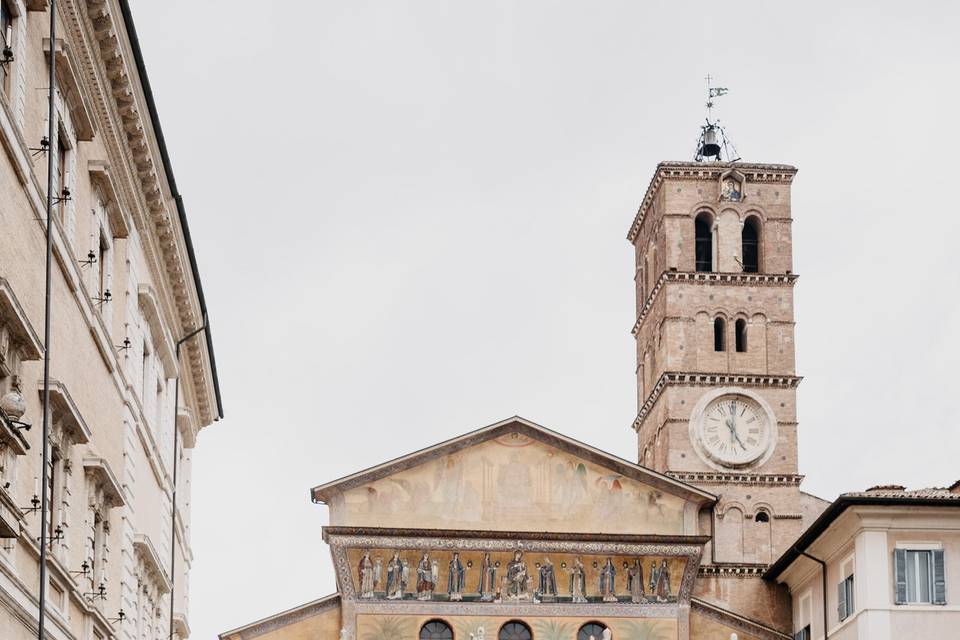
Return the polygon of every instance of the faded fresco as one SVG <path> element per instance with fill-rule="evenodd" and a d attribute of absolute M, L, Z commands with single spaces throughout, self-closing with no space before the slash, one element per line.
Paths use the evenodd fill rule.
<path fill-rule="evenodd" d="M 687 559 L 682 557 L 634 556 L 508 551 L 412 550 L 392 549 L 347 549 L 355 592 L 361 600 L 413 600 L 491 602 L 602 602 L 643 603 L 676 602 Z"/>
<path fill-rule="evenodd" d="M 562 617 L 524 617 L 524 622 L 529 625 L 536 640 L 577 640 L 578 632 L 584 624 L 599 622 L 610 629 L 612 640 L 676 640 L 678 633 L 677 621 L 672 618 L 611 618 L 598 621 L 594 618 Z M 420 627 L 432 617 L 427 616 L 407 615 L 358 615 L 357 620 L 357 640 L 408 640 L 418 637 Z M 443 618 L 451 626 L 456 640 L 496 640 L 500 626 L 512 619 L 503 617 L 447 616 Z"/>
<path fill-rule="evenodd" d="M 519 531 L 539 531 L 638 534 L 682 534 L 684 500 L 517 433 L 513 433 L 491 440 L 347 491 L 331 501 L 331 525 Z"/>

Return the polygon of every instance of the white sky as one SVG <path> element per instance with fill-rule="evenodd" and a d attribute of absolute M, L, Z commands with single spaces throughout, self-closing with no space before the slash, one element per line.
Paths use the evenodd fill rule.
<path fill-rule="evenodd" d="M 191 611 L 193 638 L 204 638 L 334 591 L 329 553 L 320 536 L 326 508 L 309 503 L 308 487 L 516 414 L 635 460 L 632 252 L 625 235 L 657 161 L 688 159 L 703 115 L 704 75 L 711 72 L 731 93 L 718 101 L 719 113 L 745 161 L 797 164 L 793 194 L 797 317 L 801 463 L 806 490 L 828 497 L 887 481 L 916 486 L 945 485 L 960 477 L 955 381 L 960 355 L 956 245 L 959 238 L 956 167 L 960 5 L 952 2 L 764 3 L 541 2 L 134 0 L 133 8 L 180 189 L 185 198 L 211 312 L 227 419 L 202 432 L 195 457 Z"/>

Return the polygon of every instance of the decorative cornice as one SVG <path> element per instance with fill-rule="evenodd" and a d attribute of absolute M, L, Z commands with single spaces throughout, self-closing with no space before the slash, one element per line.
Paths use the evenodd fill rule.
<path fill-rule="evenodd" d="M 804 478 L 804 475 L 792 474 L 729 473 L 715 472 L 684 472 L 667 470 L 667 475 L 691 484 L 729 484 L 767 486 L 799 486 Z"/>
<path fill-rule="evenodd" d="M 761 578 L 769 565 L 752 563 L 748 564 L 744 563 L 740 564 L 737 563 L 723 564 L 714 563 L 701 565 L 698 569 L 698 576 L 703 577 L 746 578 Z"/>
<path fill-rule="evenodd" d="M 780 376 L 745 374 L 713 373 L 691 373 L 663 372 L 642 406 L 632 426 L 635 431 L 639 431 L 642 422 L 658 400 L 667 385 L 684 386 L 729 386 L 762 387 L 796 388 L 803 378 L 798 376 Z"/>
<path fill-rule="evenodd" d="M 637 336 L 641 324 L 645 319 L 664 285 L 668 282 L 681 282 L 689 284 L 719 284 L 737 286 L 793 286 L 799 278 L 799 274 L 728 273 L 714 272 L 684 272 L 671 270 L 663 272 L 650 292 L 643 306 L 631 331 L 632 335 Z"/>
<path fill-rule="evenodd" d="M 706 163 L 686 162 L 662 162 L 659 163 L 649 184 L 627 236 L 628 241 L 633 242 L 637 235 L 658 189 L 665 179 L 702 181 L 719 180 L 724 172 L 735 167 L 751 183 L 790 183 L 798 170 L 793 166 L 769 164 Z"/>
<path fill-rule="evenodd" d="M 189 260 L 184 249 L 183 230 L 179 228 L 171 203 L 173 196 L 167 183 L 148 110 L 140 106 L 143 96 L 139 73 L 132 61 L 127 59 L 126 28 L 123 19 L 110 0 L 86 0 L 73 5 L 85 5 L 89 26 L 85 30 L 77 6 L 70 12 L 68 26 L 74 29 L 74 37 L 82 41 L 88 30 L 99 53 L 97 62 L 87 51 L 81 60 L 95 94 L 95 108 L 106 137 L 118 143 L 121 162 L 110 162 L 113 167 L 123 166 L 129 170 L 128 180 L 122 180 L 122 188 L 136 214 L 132 217 L 144 240 L 143 248 L 148 260 L 162 270 L 170 290 L 169 309 L 177 321 L 175 328 L 178 334 L 203 325 L 203 320 Z M 199 339 L 184 344 L 201 425 L 210 424 L 216 418 L 207 372 L 211 370 Z M 107 144 L 108 154 L 116 152 Z"/>

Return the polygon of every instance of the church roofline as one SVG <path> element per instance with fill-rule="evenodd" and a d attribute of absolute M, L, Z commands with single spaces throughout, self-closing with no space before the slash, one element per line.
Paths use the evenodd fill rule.
<path fill-rule="evenodd" d="M 340 593 L 334 593 L 304 604 L 261 619 L 237 628 L 219 634 L 218 639 L 223 640 L 237 634 L 245 640 L 257 637 L 306 618 L 311 617 L 338 605 L 340 601 Z"/>
<path fill-rule="evenodd" d="M 333 495 L 382 478 L 397 472 L 420 465 L 431 459 L 486 441 L 511 432 L 518 432 L 572 454 L 579 456 L 677 496 L 699 503 L 715 503 L 718 496 L 698 488 L 596 448 L 520 417 L 515 416 L 400 457 L 312 488 L 310 492 L 312 502 L 327 504 Z"/>
<path fill-rule="evenodd" d="M 790 183 L 799 169 L 790 165 L 733 162 L 729 163 L 713 162 L 709 163 L 686 161 L 663 161 L 658 163 L 626 238 L 631 242 L 635 240 L 647 211 L 657 190 L 665 179 L 694 180 L 719 180 L 722 174 L 734 168 L 751 182 L 778 183 Z"/>

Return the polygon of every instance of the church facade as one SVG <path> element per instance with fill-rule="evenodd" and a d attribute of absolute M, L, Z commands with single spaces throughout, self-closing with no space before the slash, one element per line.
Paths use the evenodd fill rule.
<path fill-rule="evenodd" d="M 798 464 L 793 289 L 791 190 L 795 167 L 739 163 L 669 162 L 657 168 L 627 235 L 635 250 L 637 389 L 637 463 L 621 459 L 521 418 L 512 418 L 310 490 L 313 501 L 328 506 L 331 521 L 322 534 L 332 553 L 338 593 L 222 634 L 220 640 L 495 640 L 666 640 L 811 638 L 798 615 L 794 583 L 810 586 L 813 573 L 794 552 L 802 534 L 832 517 L 828 502 L 802 492 Z"/>

